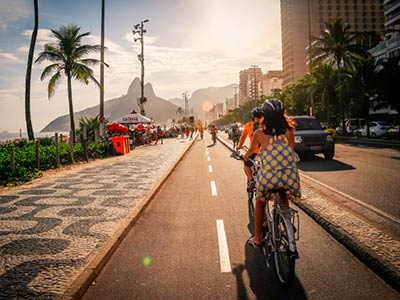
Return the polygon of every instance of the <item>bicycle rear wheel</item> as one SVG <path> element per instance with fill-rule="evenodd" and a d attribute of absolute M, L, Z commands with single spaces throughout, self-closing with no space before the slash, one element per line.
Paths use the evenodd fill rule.
<path fill-rule="evenodd" d="M 274 214 L 274 233 L 275 252 L 273 253 L 274 269 L 280 283 L 284 285 L 289 285 L 293 280 L 295 272 L 295 264 L 296 258 L 290 253 L 289 246 L 289 241 L 286 228 L 282 216 L 275 211 Z"/>

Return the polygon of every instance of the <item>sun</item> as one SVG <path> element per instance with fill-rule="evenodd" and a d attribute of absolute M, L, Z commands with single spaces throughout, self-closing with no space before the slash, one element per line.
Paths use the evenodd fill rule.
<path fill-rule="evenodd" d="M 203 100 L 202 106 L 202 110 L 205 112 L 209 112 L 213 107 L 213 105 L 211 101 L 207 100 L 205 100 L 204 102 Z"/>

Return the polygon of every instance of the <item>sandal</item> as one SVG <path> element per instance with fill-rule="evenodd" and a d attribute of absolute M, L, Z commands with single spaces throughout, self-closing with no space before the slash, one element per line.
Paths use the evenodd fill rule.
<path fill-rule="evenodd" d="M 262 243 L 258 244 L 252 239 L 255 237 L 253 237 L 247 240 L 247 244 L 251 245 L 252 247 L 258 249 L 262 247 Z"/>

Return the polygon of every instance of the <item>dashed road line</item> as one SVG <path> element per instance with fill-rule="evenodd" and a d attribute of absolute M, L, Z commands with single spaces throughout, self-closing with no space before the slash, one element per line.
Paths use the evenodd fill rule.
<path fill-rule="evenodd" d="M 220 262 L 221 273 L 222 272 L 223 273 L 227 272 L 231 273 L 231 266 L 230 262 L 228 246 L 224 227 L 224 223 L 222 219 L 218 219 L 216 220 L 217 230 L 219 248 Z"/>
<path fill-rule="evenodd" d="M 213 196 L 217 196 L 217 190 L 215 181 L 210 181 L 211 187 L 211 195 Z"/>
<path fill-rule="evenodd" d="M 207 161 L 210 161 L 211 160 L 209 156 L 207 157 Z"/>
<path fill-rule="evenodd" d="M 209 165 L 208 166 L 209 173 L 212 173 L 213 171 L 212 167 L 213 166 Z"/>

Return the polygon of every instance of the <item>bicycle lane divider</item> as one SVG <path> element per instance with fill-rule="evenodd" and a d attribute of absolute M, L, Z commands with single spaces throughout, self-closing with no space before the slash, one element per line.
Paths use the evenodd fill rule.
<path fill-rule="evenodd" d="M 220 261 L 220 265 L 221 273 L 231 273 L 231 266 L 230 262 L 228 246 L 226 236 L 224 225 L 224 223 L 222 219 L 217 219 L 216 222 L 218 239 L 219 249 Z"/>
<path fill-rule="evenodd" d="M 211 195 L 213 196 L 217 196 L 217 190 L 216 183 L 213 179 L 211 182 L 210 180 L 211 191 Z"/>
<path fill-rule="evenodd" d="M 208 166 L 209 173 L 212 173 L 213 171 L 212 167 L 213 166 L 209 165 Z"/>

